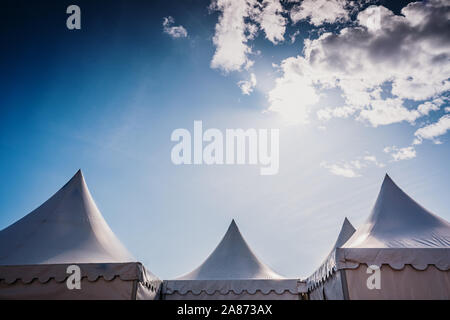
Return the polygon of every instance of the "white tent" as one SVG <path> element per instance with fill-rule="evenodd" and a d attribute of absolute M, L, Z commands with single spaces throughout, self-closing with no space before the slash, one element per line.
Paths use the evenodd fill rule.
<path fill-rule="evenodd" d="M 330 294 L 333 298 L 348 299 L 450 299 L 450 223 L 423 208 L 405 193 L 386 175 L 374 207 L 371 214 L 364 225 L 360 227 L 342 247 L 335 250 L 335 260 L 333 268 L 339 271 L 340 277 L 328 277 L 325 282 L 337 282 L 331 286 L 336 288 L 335 292 Z M 376 272 L 374 267 L 369 270 L 368 266 L 376 266 L 380 269 Z M 338 292 L 339 287 L 343 288 L 341 297 Z M 378 287 L 377 283 L 376 277 L 380 280 Z"/>
<path fill-rule="evenodd" d="M 275 299 L 292 300 L 301 298 L 301 292 L 306 292 L 306 287 L 304 283 L 300 283 L 297 279 L 286 279 L 273 271 L 256 257 L 242 236 L 236 224 L 233 219 L 225 235 L 219 244 L 209 257 L 197 268 L 191 272 L 174 280 L 164 281 L 164 287 L 163 291 L 164 299 L 170 300 L 201 299 L 207 300 L 232 299 Z"/>
<path fill-rule="evenodd" d="M 135 260 L 110 229 L 102 216 L 90 194 L 81 171 L 78 171 L 72 179 L 47 201 L 32 212 L 0 232 L 0 299 L 157 299 L 161 282 L 140 263 Z M 69 290 L 66 281 L 70 275 L 67 271 L 68 265 L 78 265 L 81 271 L 81 289 Z"/>
<path fill-rule="evenodd" d="M 340 280 L 340 272 L 336 273 L 336 269 L 335 258 L 336 248 L 338 248 L 345 244 L 350 237 L 354 234 L 356 230 L 347 218 L 345 218 L 337 239 L 330 252 L 316 271 L 306 280 L 308 291 L 310 292 L 309 297 L 312 300 L 318 300 L 331 299 L 341 297 L 343 297 L 342 283 Z"/>

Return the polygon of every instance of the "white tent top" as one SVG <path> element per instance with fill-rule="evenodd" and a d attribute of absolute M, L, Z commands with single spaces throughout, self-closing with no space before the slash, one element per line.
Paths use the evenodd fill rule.
<path fill-rule="evenodd" d="M 293 295 L 297 295 L 300 292 L 306 292 L 306 288 L 305 284 L 297 279 L 287 279 L 276 273 L 258 259 L 242 236 L 234 220 L 233 219 L 226 233 L 217 247 L 205 261 L 197 268 L 191 272 L 174 280 L 169 280 L 164 282 L 165 288 L 163 291 L 167 294 L 179 294 L 184 295 L 189 292 L 197 295 L 204 293 L 211 295 L 218 293 L 225 296 L 231 292 L 235 294 L 241 294 L 245 293 L 253 295 L 259 292 L 266 295 L 272 292 L 280 295 L 288 292 Z"/>
<path fill-rule="evenodd" d="M 356 268 L 360 263 L 380 265 L 387 264 L 396 269 L 401 269 L 408 263 L 417 269 L 422 270 L 431 264 L 442 270 L 448 270 L 450 266 L 450 223 L 428 211 L 417 203 L 404 192 L 386 175 L 376 202 L 368 219 L 341 248 L 336 249 L 337 268 Z"/>
<path fill-rule="evenodd" d="M 47 201 L 32 212 L 0 232 L 0 265 L 66 264 L 71 263 L 120 263 L 136 261 L 118 239 L 108 226 L 97 207 L 90 193 L 80 169 L 72 179 Z"/>
<path fill-rule="evenodd" d="M 219 244 L 209 257 L 197 268 L 191 272 L 176 279 L 178 280 L 227 280 L 250 279 L 285 279 L 273 271 L 256 257 L 241 234 L 234 220 L 233 219 L 226 233 Z"/>
<path fill-rule="evenodd" d="M 311 276 L 307 278 L 306 282 L 307 282 L 308 289 L 317 285 L 326 279 L 330 275 L 335 271 L 336 262 L 335 259 L 336 248 L 342 247 L 347 241 L 355 232 L 356 230 L 347 218 L 345 218 L 338 236 L 336 241 L 328 255 L 324 260 L 320 266 Z"/>
<path fill-rule="evenodd" d="M 346 248 L 446 248 L 450 247 L 450 225 L 448 222 L 425 209 L 411 198 L 396 185 L 388 175 L 386 175 L 374 207 L 369 217 L 366 221 L 343 247 Z"/>

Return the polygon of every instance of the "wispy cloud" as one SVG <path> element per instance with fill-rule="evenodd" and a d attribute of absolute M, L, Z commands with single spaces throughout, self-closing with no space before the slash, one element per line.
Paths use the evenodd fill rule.
<path fill-rule="evenodd" d="M 250 75 L 250 79 L 248 80 L 242 80 L 237 83 L 241 90 L 244 95 L 250 95 L 253 91 L 253 90 L 257 83 L 256 77 L 254 73 L 251 73 Z"/>
<path fill-rule="evenodd" d="M 345 177 L 348 178 L 353 178 L 361 176 L 355 171 L 355 167 L 347 163 L 339 164 L 330 164 L 326 162 L 321 162 L 320 166 L 329 170 L 332 174 Z"/>
<path fill-rule="evenodd" d="M 423 139 L 433 140 L 440 136 L 446 134 L 450 129 L 450 115 L 447 114 L 443 116 L 436 122 L 426 126 L 418 129 L 414 134 L 416 138 L 414 141 L 414 144 L 418 144 L 422 143 Z"/>
<path fill-rule="evenodd" d="M 177 26 L 172 26 L 175 22 L 174 18 L 170 16 L 163 18 L 163 32 L 169 35 L 173 38 L 184 38 L 188 36 L 187 30 L 182 26 L 181 25 Z"/>
<path fill-rule="evenodd" d="M 324 161 L 320 163 L 320 166 L 324 168 L 329 170 L 329 172 L 335 175 L 341 176 L 349 178 L 353 178 L 362 176 L 361 170 L 371 166 L 375 166 L 381 168 L 385 166 L 382 162 L 379 162 L 375 156 L 368 153 L 366 155 L 358 157 L 356 159 L 349 161 L 342 161 L 334 163 L 331 163 Z"/>
<path fill-rule="evenodd" d="M 416 157 L 416 151 L 414 147 L 412 146 L 407 147 L 399 148 L 395 146 L 390 146 L 392 147 L 385 147 L 383 151 L 391 155 L 393 159 L 393 161 L 397 161 L 406 160 L 412 159 Z"/>

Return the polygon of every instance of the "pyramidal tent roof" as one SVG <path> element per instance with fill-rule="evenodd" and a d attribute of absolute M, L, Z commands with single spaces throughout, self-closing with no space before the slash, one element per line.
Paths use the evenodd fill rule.
<path fill-rule="evenodd" d="M 378 197 L 370 215 L 365 223 L 351 238 L 343 247 L 348 248 L 446 248 L 450 247 L 450 223 L 428 211 L 410 197 L 394 183 L 390 177 L 386 175 L 382 184 Z"/>
<path fill-rule="evenodd" d="M 136 261 L 110 229 L 96 205 L 88 189 L 81 170 L 79 170 L 70 181 L 48 200 L 29 214 L 8 227 L 0 231 L 0 265 L 62 264 L 73 263 L 113 263 L 132 262 Z"/>
<path fill-rule="evenodd" d="M 408 263 L 417 269 L 424 270 L 430 263 L 442 270 L 448 270 L 450 266 L 450 223 L 427 210 L 411 198 L 396 185 L 387 174 L 383 182 L 376 202 L 368 219 L 352 236 L 342 247 L 337 249 L 337 260 L 338 268 L 355 268 L 360 263 L 380 265 L 387 264 L 396 269 L 401 269 Z"/>
<path fill-rule="evenodd" d="M 355 232 L 356 230 L 347 218 L 345 218 L 340 230 L 339 234 L 331 250 L 318 269 L 306 280 L 308 288 L 310 288 L 318 284 L 322 281 L 326 279 L 334 271 L 335 263 L 335 254 L 336 248 L 342 247 L 347 241 Z"/>
<path fill-rule="evenodd" d="M 333 252 L 336 248 L 343 246 L 351 236 L 355 233 L 356 229 L 354 227 L 347 218 L 345 218 L 340 231 L 337 239 L 332 249 Z"/>
<path fill-rule="evenodd" d="M 285 279 L 273 271 L 258 259 L 249 246 L 241 234 L 234 220 L 233 219 L 226 233 L 217 247 L 211 254 L 198 268 L 187 274 L 176 279 L 179 280 L 225 280 L 248 279 Z"/>

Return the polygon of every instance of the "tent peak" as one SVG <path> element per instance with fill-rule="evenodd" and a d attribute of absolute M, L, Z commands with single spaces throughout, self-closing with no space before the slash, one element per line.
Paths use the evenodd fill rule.
<path fill-rule="evenodd" d="M 356 230 L 352 224 L 347 217 L 345 217 L 343 222 L 337 239 L 333 247 L 333 251 L 336 248 L 343 246 L 347 240 L 351 237 Z"/>
<path fill-rule="evenodd" d="M 239 230 L 239 229 L 234 219 L 233 218 L 229 226 L 228 230 L 232 229 L 236 229 Z"/>
<path fill-rule="evenodd" d="M 390 177 L 386 175 L 371 213 L 366 221 L 345 245 L 345 247 L 354 247 L 391 248 L 406 247 L 410 248 L 427 247 L 440 247 L 449 245 L 450 233 L 450 223 L 432 213 L 420 205 L 395 184 Z"/>
<path fill-rule="evenodd" d="M 72 177 L 66 184 L 67 185 L 71 183 L 72 182 L 80 181 L 84 181 L 84 177 L 83 173 L 81 169 L 78 169 L 77 171 Z"/>
<path fill-rule="evenodd" d="M 53 264 L 60 264 L 76 262 L 80 263 L 119 262 L 129 262 L 136 261 L 108 226 L 90 193 L 80 169 L 64 186 L 38 208 L 0 232 L 0 265 Z"/>
<path fill-rule="evenodd" d="M 352 226 L 352 225 L 348 218 L 346 217 L 344 217 L 343 225 L 347 224 Z"/>
<path fill-rule="evenodd" d="M 191 272 L 176 279 L 178 280 L 225 280 L 248 279 L 280 279 L 284 278 L 273 271 L 258 259 L 246 242 L 233 219 L 227 231 L 218 245 L 206 260 L 197 268 Z"/>
<path fill-rule="evenodd" d="M 396 186 L 395 182 L 392 179 L 389 175 L 390 174 L 386 173 L 384 178 L 383 181 L 382 186 L 386 184 L 392 184 Z"/>

